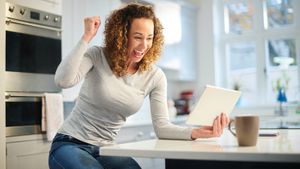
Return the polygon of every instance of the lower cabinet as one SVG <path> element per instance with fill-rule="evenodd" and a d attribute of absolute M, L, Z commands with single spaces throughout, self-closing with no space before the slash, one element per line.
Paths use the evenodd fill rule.
<path fill-rule="evenodd" d="M 45 135 L 39 134 L 41 135 L 33 135 L 13 137 L 6 137 L 6 159 L 7 169 L 49 169 L 48 164 L 48 156 L 51 145 L 51 142 L 48 142 Z M 117 143 L 122 143 L 138 141 L 150 139 L 155 139 L 156 137 L 153 129 L 152 124 L 145 124 L 147 125 L 126 126 L 121 129 L 117 138 Z M 164 159 L 148 158 L 134 158 L 140 165 L 144 169 L 165 169 L 165 163 Z"/>
<path fill-rule="evenodd" d="M 117 143 L 120 143 L 133 142 L 151 139 L 155 139 L 156 137 L 152 124 L 146 124 L 144 125 L 139 125 L 125 126 L 122 128 L 121 129 L 116 140 Z M 152 158 L 134 158 L 139 164 L 140 165 L 142 169 L 164 169 L 165 167 L 165 161 L 164 159 Z"/>
<path fill-rule="evenodd" d="M 164 159 L 150 158 L 134 158 L 138 163 L 141 167 L 143 169 L 165 169 L 165 161 Z"/>
<path fill-rule="evenodd" d="M 144 140 L 151 139 L 155 139 L 156 137 L 152 124 L 147 124 L 143 125 L 131 125 L 122 127 L 119 132 L 117 136 L 116 141 L 118 143 L 123 143 L 139 141 Z"/>
<path fill-rule="evenodd" d="M 7 169 L 49 169 L 48 164 L 48 154 L 50 149 L 51 143 L 47 141 L 43 138 L 38 138 L 35 136 L 28 136 L 24 138 L 17 137 L 13 138 L 7 138 L 6 147 L 7 149 L 6 160 Z"/>

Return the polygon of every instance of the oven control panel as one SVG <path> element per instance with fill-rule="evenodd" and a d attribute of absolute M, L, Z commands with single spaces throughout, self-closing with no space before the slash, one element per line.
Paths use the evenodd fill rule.
<path fill-rule="evenodd" d="M 38 24 L 57 28 L 61 28 L 61 25 L 62 17 L 59 15 L 54 14 L 39 10 L 26 7 L 10 3 L 6 2 L 6 18 L 11 19 Z"/>

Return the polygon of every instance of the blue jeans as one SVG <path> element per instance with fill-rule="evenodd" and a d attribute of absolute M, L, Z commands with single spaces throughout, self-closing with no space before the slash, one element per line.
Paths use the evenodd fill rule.
<path fill-rule="evenodd" d="M 78 140 L 70 136 L 58 133 L 55 137 L 52 144 L 51 149 L 49 153 L 49 158 L 48 160 L 50 169 L 122 169 L 142 169 L 138 164 L 133 158 L 129 157 L 120 157 L 104 156 L 100 156 L 99 151 L 99 147 L 94 145 L 89 144 Z"/>

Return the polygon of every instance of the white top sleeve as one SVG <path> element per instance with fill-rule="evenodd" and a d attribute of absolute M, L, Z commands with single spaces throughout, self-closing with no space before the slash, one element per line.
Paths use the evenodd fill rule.
<path fill-rule="evenodd" d="M 93 66 L 91 59 L 88 57 L 84 57 L 84 55 L 87 49 L 87 44 L 84 40 L 80 40 L 76 46 L 67 57 L 65 57 L 59 65 L 56 71 L 55 76 L 55 82 L 59 87 L 64 88 L 68 88 L 73 86 L 80 82 L 84 77 L 85 75 Z"/>
<path fill-rule="evenodd" d="M 157 137 L 165 139 L 191 139 L 191 136 L 192 128 L 179 126 L 177 125 L 172 124 L 169 120 L 167 104 L 167 81 L 165 76 L 163 72 L 161 72 L 161 78 L 157 81 L 155 86 L 151 92 L 150 93 L 150 102 L 151 112 L 154 129 L 156 133 Z"/>

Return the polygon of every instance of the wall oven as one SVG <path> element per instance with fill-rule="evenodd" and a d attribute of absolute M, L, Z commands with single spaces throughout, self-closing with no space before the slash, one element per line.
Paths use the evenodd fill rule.
<path fill-rule="evenodd" d="M 57 92 L 61 90 L 54 84 L 54 74 L 57 67 L 61 60 L 61 16 L 38 10 L 25 7 L 10 3 L 6 3 L 6 68 L 5 89 L 6 91 L 35 92 Z"/>
<path fill-rule="evenodd" d="M 57 67 L 61 60 L 61 23 L 62 17 L 58 15 L 18 5 L 10 3 L 6 3 L 6 40 L 5 75 L 5 94 L 6 116 L 6 136 L 16 136 L 41 133 L 42 100 L 45 92 L 56 93 L 62 91 L 54 84 L 54 75 Z"/>
<path fill-rule="evenodd" d="M 6 136 L 8 137 L 13 136 L 17 136 L 35 134 L 40 134 L 42 133 L 41 129 L 42 107 L 42 99 L 43 95 L 35 93 L 35 94 L 31 93 L 23 94 L 25 93 L 14 92 L 5 93 L 6 118 Z"/>

